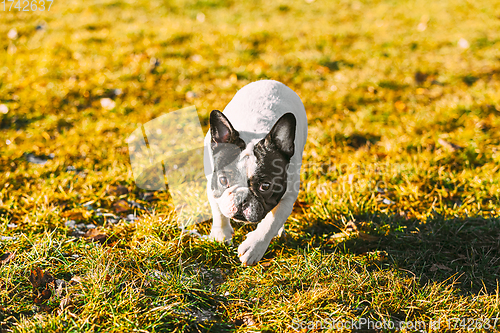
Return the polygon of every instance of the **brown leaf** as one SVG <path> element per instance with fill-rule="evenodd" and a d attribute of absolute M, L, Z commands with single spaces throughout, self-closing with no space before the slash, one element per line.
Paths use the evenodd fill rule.
<path fill-rule="evenodd" d="M 77 276 L 73 276 L 69 282 L 70 285 L 76 285 L 77 283 L 81 283 L 82 281 L 81 277 Z"/>
<path fill-rule="evenodd" d="M 48 313 L 51 313 L 53 309 L 49 305 L 45 304 L 41 304 L 40 306 L 40 310 Z"/>
<path fill-rule="evenodd" d="M 61 310 L 63 310 L 68 307 L 68 306 L 72 304 L 71 303 L 70 295 L 68 295 L 62 299 L 61 300 L 60 305 L 59 305 Z"/>
<path fill-rule="evenodd" d="M 311 207 L 306 203 L 307 202 L 296 200 L 293 206 L 293 211 L 294 213 L 298 213 L 302 212 L 307 209 Z"/>
<path fill-rule="evenodd" d="M 63 280 L 58 279 L 56 280 L 55 281 L 55 295 L 60 298 L 63 294 L 64 290 L 65 292 L 66 282 Z"/>
<path fill-rule="evenodd" d="M 5 252 L 0 258 L 0 265 L 6 264 L 13 260 L 15 257 L 15 252 L 11 253 L 9 252 Z"/>
<path fill-rule="evenodd" d="M 271 266 L 272 262 L 272 260 L 268 260 L 270 261 L 263 261 L 259 262 L 260 265 L 264 267 L 268 267 Z"/>
<path fill-rule="evenodd" d="M 429 270 L 433 272 L 438 270 L 438 269 L 451 271 L 452 270 L 448 267 L 442 264 L 433 264 L 431 268 L 429 268 L 431 269 Z"/>
<path fill-rule="evenodd" d="M 440 144 L 444 147 L 449 151 L 452 152 L 456 152 L 454 151 L 465 149 L 462 147 L 457 145 L 440 138 L 438 141 L 439 145 Z"/>
<path fill-rule="evenodd" d="M 75 209 L 73 210 L 67 211 L 62 213 L 61 216 L 67 218 L 71 220 L 81 220 L 86 219 L 91 216 L 91 212 L 87 211 L 89 210 L 81 209 Z"/>
<path fill-rule="evenodd" d="M 120 196 L 126 194 L 130 193 L 129 192 L 128 188 L 122 185 L 112 185 L 108 187 L 107 192 L 110 195 L 116 196 Z"/>
<path fill-rule="evenodd" d="M 129 204 L 126 200 L 119 200 L 113 204 L 113 207 L 116 213 L 126 212 L 127 211 L 131 209 L 130 205 Z"/>
<path fill-rule="evenodd" d="M 304 201 L 297 200 L 296 202 L 295 200 L 294 206 L 305 207 L 310 207 L 310 205 L 309 205 Z"/>
<path fill-rule="evenodd" d="M 99 243 L 103 244 L 109 239 L 107 235 L 104 233 L 103 233 L 96 228 L 92 229 L 91 229 L 86 232 L 83 237 L 87 238 L 93 241 L 99 242 Z"/>
<path fill-rule="evenodd" d="M 421 84 L 425 82 L 427 79 L 429 75 L 427 73 L 423 73 L 419 71 L 418 70 L 415 74 L 415 77 L 414 77 L 417 84 Z"/>
<path fill-rule="evenodd" d="M 41 295 L 42 299 L 45 299 L 43 300 L 49 299 L 52 295 L 51 289 L 47 288 L 46 289 L 42 291 Z"/>
<path fill-rule="evenodd" d="M 154 192 L 145 192 L 141 194 L 139 194 L 139 197 L 141 200 L 149 202 L 159 200 L 156 196 L 156 193 Z"/>
<path fill-rule="evenodd" d="M 37 267 L 36 269 L 32 270 L 30 276 L 29 275 L 29 280 L 34 288 L 37 289 L 42 289 L 42 290 L 47 288 L 47 284 L 53 281 L 54 281 L 54 277 L 49 273 L 47 272 L 43 272 L 41 268 Z"/>
<path fill-rule="evenodd" d="M 243 322 L 246 326 L 254 326 L 256 324 L 254 316 L 251 314 L 246 314 L 241 318 Z"/>
<path fill-rule="evenodd" d="M 363 232 L 359 231 L 358 234 L 360 239 L 367 241 L 375 241 L 379 240 L 379 237 L 367 234 Z"/>

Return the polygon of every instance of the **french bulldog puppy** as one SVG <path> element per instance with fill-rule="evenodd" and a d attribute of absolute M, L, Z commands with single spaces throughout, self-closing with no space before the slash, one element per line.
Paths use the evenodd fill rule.
<path fill-rule="evenodd" d="M 273 237 L 283 232 L 285 222 L 291 213 L 300 188 L 300 171 L 304 147 L 307 137 L 307 119 L 305 109 L 298 95 L 282 83 L 270 80 L 263 80 L 249 84 L 238 91 L 234 97 L 222 112 L 215 110 L 210 113 L 210 129 L 205 138 L 205 166 L 207 178 L 207 193 L 213 216 L 213 223 L 209 237 L 217 241 L 230 241 L 234 232 L 229 219 L 258 224 L 255 230 L 247 234 L 245 241 L 237 248 L 241 262 L 245 265 L 254 265 L 263 257 Z"/>

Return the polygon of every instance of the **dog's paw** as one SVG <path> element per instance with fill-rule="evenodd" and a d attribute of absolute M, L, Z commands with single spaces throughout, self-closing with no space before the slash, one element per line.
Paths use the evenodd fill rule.
<path fill-rule="evenodd" d="M 233 234 L 233 230 L 231 229 L 226 229 L 219 228 L 215 229 L 212 229 L 210 234 L 207 239 L 214 240 L 220 242 L 227 242 L 227 243 L 231 242 Z"/>
<path fill-rule="evenodd" d="M 246 239 L 238 248 L 238 254 L 241 262 L 246 266 L 251 266 L 256 264 L 264 255 L 269 245 L 269 242 L 262 238 L 258 234 L 248 233 Z"/>
<path fill-rule="evenodd" d="M 284 224 L 279 230 L 277 235 L 278 237 L 278 238 L 282 239 L 286 239 L 288 234 L 287 233 L 285 229 L 285 228 Z"/>

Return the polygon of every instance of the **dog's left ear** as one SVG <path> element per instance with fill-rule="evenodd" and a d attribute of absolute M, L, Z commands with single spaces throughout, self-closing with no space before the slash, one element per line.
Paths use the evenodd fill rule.
<path fill-rule="evenodd" d="M 279 150 L 286 156 L 290 159 L 294 153 L 294 146 L 296 126 L 296 120 L 295 116 L 291 113 L 286 113 L 277 121 L 271 130 L 265 138 L 265 145 L 270 146 L 270 145 L 275 147 Z"/>

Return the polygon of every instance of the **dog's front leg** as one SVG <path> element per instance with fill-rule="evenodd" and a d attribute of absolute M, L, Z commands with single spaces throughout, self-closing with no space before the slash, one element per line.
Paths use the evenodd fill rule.
<path fill-rule="evenodd" d="M 230 219 L 222 214 L 218 205 L 210 190 L 208 190 L 208 197 L 212 212 L 213 220 L 212 226 L 209 238 L 221 242 L 225 241 L 226 242 L 230 242 L 232 238 L 234 232 L 232 227 L 230 223 Z"/>
<path fill-rule="evenodd" d="M 287 197 L 283 197 L 281 202 L 271 211 L 266 216 L 258 225 L 256 229 L 248 234 L 245 240 L 238 248 L 238 254 L 242 263 L 247 266 L 255 265 L 264 255 L 271 241 L 283 227 L 287 219 L 291 214 L 296 196 L 291 195 Z"/>

